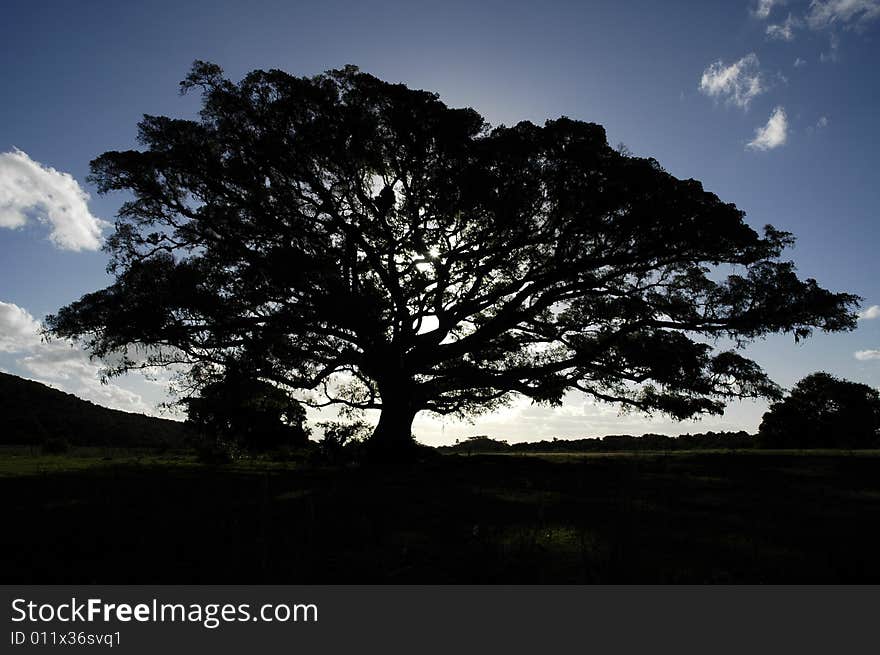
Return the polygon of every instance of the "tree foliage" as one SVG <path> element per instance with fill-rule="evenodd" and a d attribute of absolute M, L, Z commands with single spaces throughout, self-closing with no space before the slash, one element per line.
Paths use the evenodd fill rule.
<path fill-rule="evenodd" d="M 199 394 L 186 400 L 188 421 L 210 445 L 236 451 L 244 450 L 263 452 L 284 447 L 304 447 L 308 439 L 308 432 L 305 428 L 306 410 L 279 387 L 250 376 L 239 370 L 226 370 L 224 375 L 203 385 Z"/>
<path fill-rule="evenodd" d="M 773 404 L 763 418 L 759 430 L 759 441 L 763 447 L 778 448 L 868 448 L 880 445 L 880 392 L 867 385 L 837 378 L 825 372 L 818 372 L 807 376 L 798 382 L 784 400 Z"/>
<path fill-rule="evenodd" d="M 800 339 L 816 328 L 827 331 L 853 328 L 856 296 L 826 292 L 814 279 L 799 280 L 792 263 L 778 259 L 793 237 L 767 225 L 760 235 L 744 222 L 743 212 L 704 189 L 698 181 L 676 179 L 655 162 L 612 149 L 601 126 L 567 118 L 491 128 L 475 110 L 448 108 L 435 94 L 386 83 L 351 66 L 312 77 L 296 77 L 278 70 L 254 71 L 235 84 L 215 65 L 197 61 L 181 89 L 200 89 L 203 103 L 199 121 L 146 115 L 139 125 L 140 150 L 105 153 L 92 162 L 91 180 L 102 193 L 120 190 L 131 193 L 106 244 L 116 282 L 65 307 L 47 321 L 52 334 L 82 338 L 97 356 L 115 355 L 117 373 L 144 364 L 129 353 L 147 347 L 149 364 L 187 363 L 198 381 L 244 363 L 262 380 L 294 393 L 310 404 L 382 410 L 373 442 L 402 445 L 418 410 L 465 416 L 497 406 L 516 392 L 542 403 L 559 404 L 568 390 L 578 389 L 597 399 L 680 418 L 721 411 L 729 398 L 779 395 L 778 387 L 736 347 L 768 333 L 787 332 Z"/>

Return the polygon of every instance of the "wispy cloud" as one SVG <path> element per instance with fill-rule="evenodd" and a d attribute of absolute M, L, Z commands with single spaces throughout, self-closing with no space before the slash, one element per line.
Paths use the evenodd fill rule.
<path fill-rule="evenodd" d="M 858 313 L 859 320 L 871 320 L 875 319 L 880 318 L 880 305 L 873 305 Z"/>
<path fill-rule="evenodd" d="M 820 62 L 834 62 L 838 61 L 839 57 L 838 53 L 840 41 L 839 37 L 835 33 L 830 34 L 829 51 L 820 53 Z"/>
<path fill-rule="evenodd" d="M 833 26 L 840 26 L 846 29 L 859 28 L 864 27 L 867 23 L 880 18 L 880 0 L 812 0 L 807 15 L 807 22 L 812 29 L 821 29 Z"/>
<path fill-rule="evenodd" d="M 776 40 L 793 41 L 795 37 L 795 30 L 802 25 L 800 20 L 789 14 L 787 18 L 781 23 L 767 25 L 765 32 L 768 38 Z"/>
<path fill-rule="evenodd" d="M 798 68 L 806 65 L 807 61 L 802 58 L 798 57 L 797 57 L 794 62 L 794 67 Z"/>
<path fill-rule="evenodd" d="M 783 4 L 782 0 L 758 0 L 757 4 L 753 10 L 752 8 L 752 13 L 755 17 L 763 20 L 768 18 L 774 6 Z"/>
<path fill-rule="evenodd" d="M 757 96 L 766 90 L 759 70 L 760 64 L 757 56 L 752 52 L 730 65 L 726 65 L 720 60 L 714 62 L 705 69 L 701 77 L 699 88 L 702 93 L 711 97 L 722 98 L 742 108 L 747 108 L 750 102 Z"/>
<path fill-rule="evenodd" d="M 870 349 L 868 350 L 863 350 L 855 352 L 854 355 L 855 359 L 861 361 L 880 360 L 880 350 L 874 349 Z"/>
<path fill-rule="evenodd" d="M 107 223 L 92 215 L 87 206 L 89 196 L 71 175 L 43 165 L 33 160 L 23 151 L 16 149 L 9 152 L 0 153 L 0 227 L 15 229 L 22 227 L 32 219 L 50 225 L 49 239 L 58 248 L 75 251 L 86 250 L 97 250 L 101 245 L 101 232 Z"/>
<path fill-rule="evenodd" d="M 40 324 L 27 310 L 13 303 L 0 301 L 0 352 L 8 354 L 15 358 L 15 364 L 26 375 L 35 380 L 105 406 L 126 411 L 154 414 L 155 410 L 138 394 L 111 383 L 101 383 L 100 378 L 101 364 L 91 360 L 86 352 L 72 342 L 65 340 L 44 341 L 40 335 Z"/>
<path fill-rule="evenodd" d="M 746 145 L 750 149 L 764 151 L 773 149 L 781 146 L 785 144 L 787 140 L 788 123 L 786 114 L 783 107 L 780 106 L 775 108 L 766 124 L 762 127 L 756 129 L 754 139 Z"/>

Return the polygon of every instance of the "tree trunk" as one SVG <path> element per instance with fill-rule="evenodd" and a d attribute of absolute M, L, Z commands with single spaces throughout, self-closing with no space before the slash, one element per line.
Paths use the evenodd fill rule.
<path fill-rule="evenodd" d="M 412 424 L 418 409 L 407 389 L 409 384 L 395 385 L 391 388 L 380 389 L 380 394 L 382 398 L 382 408 L 379 421 L 369 441 L 370 451 L 380 457 L 397 458 L 413 450 L 414 440 L 412 436 Z"/>

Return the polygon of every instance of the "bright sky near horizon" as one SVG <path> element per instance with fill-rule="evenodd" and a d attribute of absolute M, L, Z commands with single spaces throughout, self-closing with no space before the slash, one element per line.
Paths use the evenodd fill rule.
<path fill-rule="evenodd" d="M 100 384 L 95 364 L 78 348 L 61 342 L 43 343 L 35 330 L 44 316 L 111 281 L 105 271 L 108 256 L 99 249 L 123 196 L 99 197 L 86 181 L 89 161 L 106 150 L 135 148 L 136 123 L 144 113 L 192 118 L 199 107 L 197 95 L 179 96 L 177 84 L 196 58 L 219 63 L 233 80 L 256 68 L 280 68 L 299 76 L 352 64 L 383 79 L 437 92 L 449 106 L 472 106 L 494 125 L 567 116 L 604 125 L 612 144 L 623 143 L 636 155 L 652 156 L 677 177 L 701 179 L 707 189 L 744 210 L 753 227 L 770 223 L 797 235 L 797 246 L 788 253 L 803 277 L 815 277 L 827 289 L 857 293 L 865 299 L 859 328 L 850 334 L 816 335 L 801 345 L 782 335 L 753 344 L 748 351 L 784 387 L 817 369 L 880 388 L 880 168 L 876 165 L 880 136 L 880 0 L 788 0 L 532 2 L 270 2 L 12 2 L 3 3 L 4 38 L 0 44 L 0 81 L 6 91 L 0 107 L 0 370 L 41 381 L 110 407 L 154 413 L 165 396 L 163 383 L 130 376 Z M 479 433 L 514 441 L 624 433 L 757 429 L 764 403 L 735 403 L 724 416 L 678 424 L 660 417 L 650 420 L 570 395 L 562 408 L 545 408 L 521 402 L 469 424 L 418 417 L 414 432 L 423 442 L 436 444 Z"/>

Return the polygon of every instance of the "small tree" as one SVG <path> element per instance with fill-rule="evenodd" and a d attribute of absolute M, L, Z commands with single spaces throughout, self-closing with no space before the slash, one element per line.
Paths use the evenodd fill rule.
<path fill-rule="evenodd" d="M 880 392 L 864 384 L 839 379 L 825 372 L 816 372 L 800 380 L 785 399 L 772 405 L 764 415 L 759 430 L 759 442 L 762 447 L 773 448 L 861 448 L 876 447 L 880 438 Z"/>
<path fill-rule="evenodd" d="M 305 409 L 277 386 L 254 378 L 234 373 L 234 369 L 228 371 L 220 378 L 204 384 L 199 395 L 185 400 L 188 416 L 188 423 L 195 428 L 206 445 L 218 447 L 225 450 L 263 452 L 283 447 L 304 447 L 308 439 L 308 432 L 304 425 L 306 418 Z"/>
<path fill-rule="evenodd" d="M 491 129 L 475 110 L 447 108 L 435 94 L 386 83 L 351 66 L 313 77 L 295 77 L 278 70 L 252 72 L 236 85 L 215 65 L 197 61 L 181 88 L 203 90 L 201 120 L 146 116 L 138 128 L 143 151 L 107 152 L 92 162 L 91 180 L 101 193 L 122 189 L 130 193 L 106 246 L 116 280 L 109 288 L 88 294 L 47 319 L 51 334 L 82 339 L 96 356 L 114 355 L 116 374 L 142 364 L 126 355 L 133 347 L 148 346 L 150 364 L 184 363 L 196 372 L 223 368 L 227 361 L 246 362 L 258 379 L 299 395 L 302 402 L 382 411 L 371 441 L 375 449 L 390 453 L 408 449 L 414 416 L 421 411 L 464 416 L 491 409 L 518 393 L 540 403 L 560 404 L 567 390 L 579 390 L 599 400 L 680 418 L 722 412 L 729 398 L 779 396 L 778 388 L 756 364 L 735 349 L 719 350 L 711 345 L 724 336 L 740 345 L 768 333 L 787 332 L 800 339 L 816 328 L 830 332 L 854 328 L 856 296 L 828 292 L 811 279 L 799 280 L 793 264 L 778 259 L 793 237 L 767 225 L 761 235 L 744 222 L 743 212 L 704 189 L 698 181 L 675 179 L 656 162 L 610 148 L 603 127 L 566 118 Z"/>

